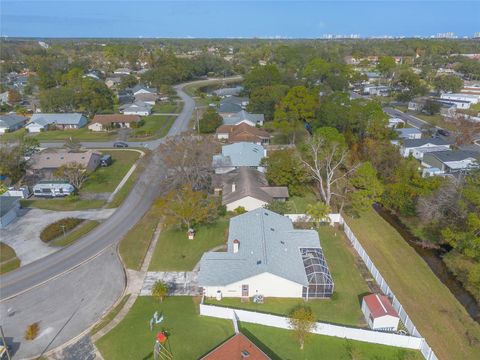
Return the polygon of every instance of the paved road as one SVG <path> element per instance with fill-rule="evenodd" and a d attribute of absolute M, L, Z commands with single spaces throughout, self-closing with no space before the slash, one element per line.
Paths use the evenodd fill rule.
<path fill-rule="evenodd" d="M 116 255 L 110 256 L 118 243 L 133 225 L 138 222 L 161 191 L 164 169 L 158 152 L 154 152 L 146 158 L 148 162 L 128 197 L 113 215 L 87 235 L 70 246 L 0 277 L 0 313 L 5 334 L 9 343 L 15 343 L 16 353 L 14 358 L 22 358 L 37 356 L 42 351 L 64 343 L 84 331 L 112 306 L 123 290 L 125 284 L 124 277 L 120 275 L 123 271 Z M 184 107 L 169 131 L 168 136 L 177 134 L 188 129 L 196 102 L 181 90 L 186 84 L 174 87 L 184 102 Z M 42 336 L 40 341 L 25 342 L 22 335 L 27 325 L 36 321 L 40 322 Z M 111 147 L 113 143 L 84 142 L 85 147 Z M 150 149 L 156 149 L 163 140 L 159 139 L 145 144 Z M 61 146 L 58 142 L 41 146 Z M 13 309 L 14 315 L 10 316 L 9 309 Z M 72 314 L 70 318 L 65 317 L 68 313 Z M 49 331 L 42 332 L 43 328 Z"/>
<path fill-rule="evenodd" d="M 431 126 L 430 125 L 429 123 L 414 116 L 405 113 L 399 110 L 392 108 L 384 108 L 384 112 L 393 117 L 399 118 L 403 120 L 412 126 L 416 128 L 421 129 L 427 127 Z"/>

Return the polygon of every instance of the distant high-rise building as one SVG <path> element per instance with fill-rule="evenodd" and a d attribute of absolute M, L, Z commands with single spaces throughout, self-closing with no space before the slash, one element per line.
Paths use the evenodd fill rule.
<path fill-rule="evenodd" d="M 476 38 L 480 38 L 480 32 L 475 32 L 473 37 Z"/>
<path fill-rule="evenodd" d="M 457 38 L 457 36 L 452 32 L 446 32 L 444 33 L 436 33 L 438 34 L 434 37 L 438 38 L 453 39 Z"/>

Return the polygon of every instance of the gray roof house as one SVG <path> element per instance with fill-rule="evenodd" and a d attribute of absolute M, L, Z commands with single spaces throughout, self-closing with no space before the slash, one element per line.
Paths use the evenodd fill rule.
<path fill-rule="evenodd" d="M 136 102 L 128 104 L 123 105 L 119 108 L 122 113 L 126 115 L 133 115 L 146 116 L 151 114 L 152 107 L 153 106 L 149 104 L 142 101 L 136 101 Z"/>
<path fill-rule="evenodd" d="M 216 96 L 223 97 L 231 96 L 235 96 L 241 93 L 244 89 L 242 86 L 234 86 L 236 87 L 231 87 L 218 89 L 213 91 L 213 92 Z"/>
<path fill-rule="evenodd" d="M 0 229 L 3 229 L 17 217 L 20 207 L 20 201 L 21 197 L 17 196 L 0 196 Z"/>
<path fill-rule="evenodd" d="M 222 205 L 226 206 L 228 211 L 232 211 L 239 207 L 243 207 L 248 211 L 263 207 L 268 204 L 274 201 L 283 201 L 287 200 L 289 195 L 287 186 L 269 186 L 264 174 L 258 170 L 247 167 L 241 167 L 233 171 L 221 176 L 221 181 L 220 188 L 222 192 Z"/>
<path fill-rule="evenodd" d="M 414 128 L 402 128 L 398 129 L 395 129 L 400 139 L 420 139 L 422 136 L 422 131 L 418 129 Z"/>
<path fill-rule="evenodd" d="M 250 113 L 244 110 L 242 110 L 237 113 L 230 115 L 226 116 L 222 116 L 223 120 L 223 124 L 228 125 L 238 125 L 242 123 L 245 123 L 251 126 L 255 126 L 257 125 L 262 126 L 264 122 L 264 114 L 256 114 Z"/>
<path fill-rule="evenodd" d="M 422 160 L 422 164 L 426 169 L 423 170 L 423 176 L 439 175 L 444 174 L 452 174 L 460 172 L 467 172 L 473 169 L 476 169 L 480 167 L 480 152 L 464 150 L 455 150 L 451 151 L 441 151 L 425 153 Z"/>
<path fill-rule="evenodd" d="M 29 123 L 26 127 L 29 132 L 39 132 L 46 129 L 50 127 L 54 127 L 58 129 L 77 129 L 82 127 L 86 125 L 88 121 L 84 115 L 80 113 L 55 113 L 51 114 L 43 113 L 33 114 L 31 118 Z"/>
<path fill-rule="evenodd" d="M 145 86 L 141 84 L 138 84 L 133 87 L 134 88 L 129 89 L 134 95 L 143 94 L 155 94 L 157 93 L 157 89 L 155 88 L 150 88 Z"/>
<path fill-rule="evenodd" d="M 405 139 L 401 141 L 400 146 L 400 152 L 404 158 L 410 156 L 408 155 L 413 155 L 416 159 L 421 160 L 425 153 L 429 152 L 449 150 L 451 143 L 448 142 L 438 137 L 433 138 L 413 139 Z"/>
<path fill-rule="evenodd" d="M 245 109 L 249 102 L 249 99 L 245 97 L 230 96 L 224 98 L 220 101 L 220 105 L 218 111 L 219 114 L 223 116 L 226 115 L 232 115 L 241 111 L 241 110 Z"/>
<path fill-rule="evenodd" d="M 263 169 L 260 165 L 261 160 L 266 156 L 266 149 L 260 145 L 248 142 L 241 142 L 222 146 L 222 153 L 213 156 L 213 166 L 217 174 L 227 173 L 234 170 L 239 167 L 250 167 L 259 170 Z"/>
<path fill-rule="evenodd" d="M 318 233 L 313 230 L 295 230 L 290 219 L 268 210 L 260 208 L 232 218 L 230 222 L 226 252 L 207 252 L 201 257 L 198 279 L 199 286 L 203 288 L 204 295 L 208 297 L 241 297 L 246 298 L 256 295 L 276 297 L 308 298 L 329 298 L 333 292 L 334 284 L 321 248 Z"/>
<path fill-rule="evenodd" d="M 2 133 L 14 131 L 24 126 L 28 120 L 28 118 L 26 117 L 10 113 L 11 114 L 1 115 L 0 118 L 0 134 Z"/>

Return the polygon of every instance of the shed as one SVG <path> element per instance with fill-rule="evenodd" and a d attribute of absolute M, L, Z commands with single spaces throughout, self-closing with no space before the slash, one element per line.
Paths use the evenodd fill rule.
<path fill-rule="evenodd" d="M 397 313 L 386 296 L 379 294 L 371 294 L 364 297 L 362 303 L 362 311 L 369 326 L 373 330 L 390 332 L 394 332 L 397 330 L 399 323 L 399 317 Z"/>
<path fill-rule="evenodd" d="M 20 201 L 21 197 L 15 196 L 0 196 L 0 229 L 3 229 L 17 217 L 20 207 Z"/>

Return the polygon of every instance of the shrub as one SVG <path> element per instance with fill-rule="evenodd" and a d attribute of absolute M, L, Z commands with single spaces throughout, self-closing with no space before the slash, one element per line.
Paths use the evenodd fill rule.
<path fill-rule="evenodd" d="M 24 336 L 25 340 L 34 340 L 38 335 L 39 329 L 39 325 L 37 322 L 29 325 L 28 325 Z"/>
<path fill-rule="evenodd" d="M 57 221 L 45 227 L 42 231 L 40 235 L 41 241 L 48 242 L 54 239 L 63 235 L 64 231 L 66 232 L 74 228 L 84 221 L 84 219 L 72 218 L 65 218 Z"/>

